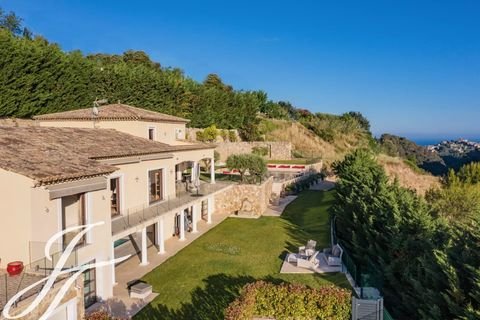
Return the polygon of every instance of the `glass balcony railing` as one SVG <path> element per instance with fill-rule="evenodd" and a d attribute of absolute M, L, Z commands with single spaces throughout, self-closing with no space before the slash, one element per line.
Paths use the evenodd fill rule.
<path fill-rule="evenodd" d="M 160 216 L 165 213 L 182 207 L 196 200 L 196 198 L 206 197 L 229 186 L 230 185 L 221 183 L 213 184 L 204 183 L 196 190 L 188 192 L 180 192 L 174 197 L 167 197 L 166 199 L 150 205 L 146 204 L 125 210 L 119 215 L 112 217 L 112 234 L 114 235 Z"/>

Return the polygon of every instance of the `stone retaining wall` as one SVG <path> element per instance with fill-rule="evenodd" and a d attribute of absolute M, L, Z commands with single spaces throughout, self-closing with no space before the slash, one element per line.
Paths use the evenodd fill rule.
<path fill-rule="evenodd" d="M 226 161 L 229 155 L 236 154 L 247 154 L 251 153 L 254 147 L 267 148 L 268 154 L 264 157 L 267 159 L 276 159 L 287 160 L 291 159 L 292 149 L 292 144 L 289 142 L 233 142 L 235 143 L 227 142 L 217 143 L 217 148 L 215 149 L 220 155 L 220 161 Z"/>
<path fill-rule="evenodd" d="M 38 125 L 35 121 L 30 119 L 10 118 L 0 118 L 0 126 L 10 126 L 19 127 L 32 126 L 36 126 Z"/>
<path fill-rule="evenodd" d="M 240 216 L 259 217 L 265 212 L 269 204 L 272 192 L 273 181 L 273 177 L 269 177 L 266 181 L 259 185 L 245 184 L 238 184 L 216 195 L 215 200 L 215 212 L 221 214 L 236 214 Z"/>

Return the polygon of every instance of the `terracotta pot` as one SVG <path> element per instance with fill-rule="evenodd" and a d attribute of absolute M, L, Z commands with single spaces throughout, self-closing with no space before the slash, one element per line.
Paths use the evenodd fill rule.
<path fill-rule="evenodd" d="M 7 267 L 7 271 L 10 276 L 18 275 L 19 274 L 23 271 L 24 267 L 23 262 L 19 261 L 16 261 L 8 263 Z"/>

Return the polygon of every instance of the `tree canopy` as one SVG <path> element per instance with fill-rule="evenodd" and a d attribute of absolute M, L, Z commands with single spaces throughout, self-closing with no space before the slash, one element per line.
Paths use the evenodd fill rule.
<path fill-rule="evenodd" d="M 246 182 L 253 183 L 263 178 L 267 171 L 267 166 L 265 160 L 260 156 L 253 154 L 233 154 L 228 157 L 226 163 L 227 167 L 233 170 L 238 170 L 242 182 Z M 249 174 L 247 179 L 247 173 Z"/>
<path fill-rule="evenodd" d="M 453 173 L 448 182 L 441 190 L 431 191 L 426 200 L 411 191 L 403 188 L 396 183 L 390 183 L 382 167 L 378 165 L 371 153 L 359 150 L 333 166 L 339 178 L 337 186 L 337 201 L 331 212 L 336 216 L 337 234 L 348 254 L 352 256 L 359 269 L 361 285 L 378 287 L 382 290 L 387 306 L 394 317 L 402 319 L 477 319 L 480 313 L 480 247 L 479 200 L 478 185 L 464 182 Z"/>

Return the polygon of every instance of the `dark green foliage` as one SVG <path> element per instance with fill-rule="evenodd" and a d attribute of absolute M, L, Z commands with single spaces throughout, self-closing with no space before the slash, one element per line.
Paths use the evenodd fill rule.
<path fill-rule="evenodd" d="M 464 202 L 474 196 L 465 191 L 459 194 L 457 185 L 452 193 L 445 190 L 433 192 L 427 197 L 428 203 L 412 192 L 401 187 L 397 183 L 389 184 L 385 171 L 376 163 L 372 154 L 364 151 L 357 151 L 333 166 L 339 178 L 337 186 L 337 201 L 331 212 L 336 216 L 337 235 L 349 254 L 358 265 L 359 281 L 361 285 L 379 287 L 383 292 L 387 306 L 392 312 L 394 317 L 409 319 L 442 319 L 467 318 L 479 311 L 480 306 L 478 297 L 480 257 L 478 253 L 479 239 L 478 211 L 475 219 L 475 209 L 467 206 L 455 213 L 451 209 L 462 208 Z M 473 213 L 461 215 L 461 211 L 469 211 Z M 466 193 L 470 196 L 460 196 Z"/>
<path fill-rule="evenodd" d="M 342 115 L 342 117 L 346 118 L 350 118 L 348 117 L 355 119 L 358 123 L 359 127 L 368 132 L 370 131 L 370 123 L 368 119 L 361 113 L 356 111 L 351 111 Z"/>
<path fill-rule="evenodd" d="M 245 285 L 241 296 L 231 303 L 225 311 L 225 320 L 250 320 L 255 316 L 259 316 L 277 319 L 315 319 L 344 320 L 350 318 L 351 308 L 351 294 L 348 290 L 333 286 L 327 286 L 316 289 L 297 284 L 286 284 L 288 283 L 275 284 L 263 281 L 259 281 Z"/>

